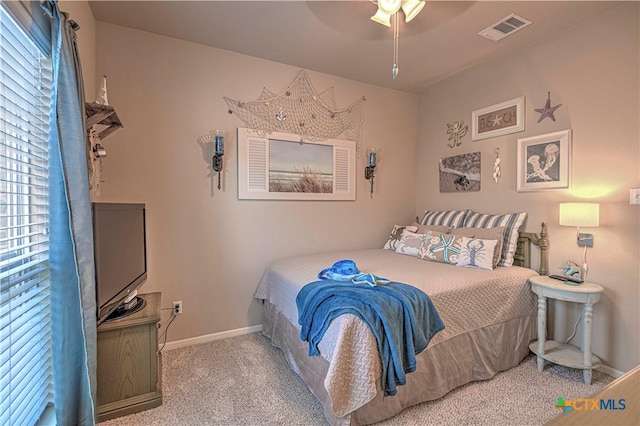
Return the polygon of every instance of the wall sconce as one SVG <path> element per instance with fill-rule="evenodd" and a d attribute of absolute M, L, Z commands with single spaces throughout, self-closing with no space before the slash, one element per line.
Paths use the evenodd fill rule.
<path fill-rule="evenodd" d="M 214 154 L 212 160 L 212 170 L 218 174 L 218 189 L 221 190 L 221 173 L 223 169 L 224 142 L 224 131 L 218 130 L 210 131 L 210 135 L 213 141 L 214 145 Z"/>
<path fill-rule="evenodd" d="M 105 148 L 99 143 L 96 143 L 93 148 L 93 152 L 95 157 L 98 158 L 102 158 L 107 157 L 107 153 Z"/>
<path fill-rule="evenodd" d="M 593 234 L 585 233 L 580 233 L 580 227 L 599 227 L 599 203 L 583 203 L 577 202 L 575 203 L 560 203 L 559 208 L 559 224 L 563 226 L 577 226 L 577 246 L 584 247 L 583 260 L 583 279 L 586 280 L 586 276 L 588 269 L 586 258 L 587 247 L 593 247 Z"/>
<path fill-rule="evenodd" d="M 368 164 L 365 168 L 365 179 L 370 181 L 370 197 L 372 198 L 373 194 L 374 180 L 375 173 L 375 169 L 377 165 L 377 149 L 371 148 L 368 152 Z"/>

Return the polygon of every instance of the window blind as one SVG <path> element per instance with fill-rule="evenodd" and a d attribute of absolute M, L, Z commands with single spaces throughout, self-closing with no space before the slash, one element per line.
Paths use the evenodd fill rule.
<path fill-rule="evenodd" d="M 22 29 L 8 12 L 0 4 L 0 420 L 1 425 L 24 425 L 35 424 L 48 406 L 52 404 L 51 329 L 50 322 L 48 208 L 48 158 L 49 120 L 51 108 L 51 62 L 36 45 L 33 38 Z"/>

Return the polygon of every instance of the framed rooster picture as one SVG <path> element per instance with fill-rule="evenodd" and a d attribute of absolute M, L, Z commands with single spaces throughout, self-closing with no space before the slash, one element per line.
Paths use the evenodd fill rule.
<path fill-rule="evenodd" d="M 534 191 L 565 188 L 569 187 L 571 147 L 571 129 L 542 135 L 518 139 L 517 144 L 517 188 L 518 192 Z"/>

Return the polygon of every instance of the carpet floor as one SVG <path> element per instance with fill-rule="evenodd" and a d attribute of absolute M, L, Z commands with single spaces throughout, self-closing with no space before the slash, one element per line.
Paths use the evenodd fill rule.
<path fill-rule="evenodd" d="M 326 425 L 322 407 L 303 382 L 289 367 L 281 351 L 271 345 L 270 340 L 259 333 L 245 335 L 163 352 L 163 406 L 103 422 L 99 426 L 121 426 L 152 425 L 157 426 L 206 425 Z M 458 388 L 438 400 L 423 403 L 409 408 L 392 418 L 379 423 L 386 426 L 435 425 L 541 425 L 560 413 L 554 406 L 560 396 L 567 400 L 588 397 L 613 379 L 594 370 L 592 385 L 583 384 L 581 371 L 548 364 L 543 373 L 538 373 L 534 356 L 528 356 L 515 368 L 498 374 L 489 380 L 471 383 Z"/>

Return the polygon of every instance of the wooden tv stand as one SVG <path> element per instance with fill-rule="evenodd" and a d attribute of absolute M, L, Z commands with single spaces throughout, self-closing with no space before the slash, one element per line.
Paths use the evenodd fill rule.
<path fill-rule="evenodd" d="M 97 421 L 100 422 L 117 417 L 134 413 L 162 405 L 161 360 L 161 355 L 158 350 L 158 329 L 160 325 L 161 292 L 138 295 L 146 300 L 146 306 L 132 315 L 100 324 L 97 329 Z"/>

